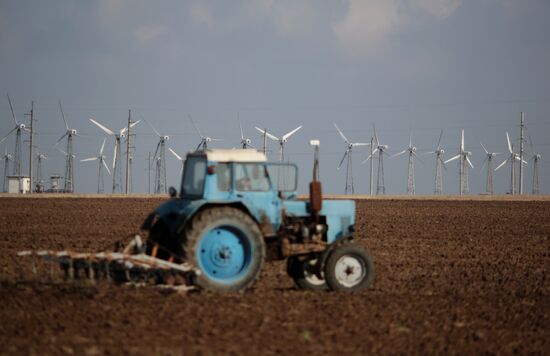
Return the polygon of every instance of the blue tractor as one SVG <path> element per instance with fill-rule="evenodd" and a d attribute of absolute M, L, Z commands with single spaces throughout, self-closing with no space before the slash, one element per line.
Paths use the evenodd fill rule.
<path fill-rule="evenodd" d="M 194 283 L 204 289 L 216 291 L 234 291 L 246 289 L 255 282 L 265 261 L 287 259 L 287 271 L 299 288 L 314 290 L 359 291 L 367 287 L 373 279 L 374 268 L 371 259 L 365 250 L 353 243 L 355 215 L 355 202 L 350 200 L 321 200 L 321 186 L 314 169 L 314 180 L 310 184 L 310 200 L 296 200 L 298 170 L 296 165 L 267 162 L 265 155 L 253 149 L 227 150 L 200 150 L 188 154 L 185 160 L 180 192 L 170 187 L 171 199 L 158 207 L 147 217 L 142 226 L 149 234 L 146 244 L 146 253 L 152 257 L 174 263 L 187 263 L 199 271 L 194 278 Z"/>

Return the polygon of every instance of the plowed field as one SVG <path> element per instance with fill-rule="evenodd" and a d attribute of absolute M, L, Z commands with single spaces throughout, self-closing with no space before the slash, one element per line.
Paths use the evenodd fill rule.
<path fill-rule="evenodd" d="M 163 200 L 155 198 L 3 198 L 0 202 L 0 354 L 230 354 L 356 354 L 401 353 L 405 354 L 550 353 L 550 201 L 382 200 L 358 201 L 356 235 L 360 244 L 368 248 L 375 261 L 376 275 L 374 283 L 367 291 L 357 294 L 299 291 L 286 275 L 284 262 L 268 263 L 253 288 L 241 293 L 217 294 L 202 291 L 181 295 L 152 288 L 119 287 L 108 284 L 51 284 L 34 280 L 24 281 L 17 274 L 16 251 L 26 249 L 67 249 L 92 252 L 104 249 L 138 229 L 146 214 Z"/>

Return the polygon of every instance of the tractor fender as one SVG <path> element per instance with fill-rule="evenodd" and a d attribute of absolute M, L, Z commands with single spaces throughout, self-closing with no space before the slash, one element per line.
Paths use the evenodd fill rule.
<path fill-rule="evenodd" d="M 203 201 L 203 203 L 199 205 L 194 207 L 191 211 L 182 211 L 176 218 L 171 225 L 171 236 L 174 237 L 179 236 L 182 232 L 187 224 L 191 221 L 193 217 L 201 211 L 215 207 L 233 207 L 242 211 L 248 215 L 258 224 L 259 223 L 248 207 L 240 201 L 229 202 L 225 201 L 221 202 Z"/>

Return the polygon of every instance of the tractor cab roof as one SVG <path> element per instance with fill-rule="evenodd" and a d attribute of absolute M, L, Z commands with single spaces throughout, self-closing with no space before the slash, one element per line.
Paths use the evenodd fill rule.
<path fill-rule="evenodd" d="M 206 149 L 208 150 L 195 152 L 189 154 L 190 156 L 199 155 L 206 155 L 208 161 L 217 162 L 267 162 L 266 156 L 262 153 L 254 149 Z"/>

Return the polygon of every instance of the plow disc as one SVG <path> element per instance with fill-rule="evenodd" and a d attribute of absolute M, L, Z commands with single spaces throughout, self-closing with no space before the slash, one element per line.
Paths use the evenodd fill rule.
<path fill-rule="evenodd" d="M 53 265 L 57 264 L 63 272 L 63 279 L 68 280 L 87 280 L 93 283 L 97 280 L 103 280 L 139 286 L 153 285 L 162 288 L 172 289 L 178 291 L 187 291 L 195 288 L 195 279 L 201 272 L 187 263 L 178 264 L 148 255 L 143 252 L 143 245 L 140 238 L 137 234 L 130 244 L 121 252 L 79 253 L 81 252 L 43 250 L 37 251 L 26 250 L 17 252 L 17 256 L 21 258 L 27 258 L 31 260 L 31 264 L 23 263 L 19 265 L 20 274 L 23 275 L 25 269 L 31 268 L 33 274 L 37 274 L 40 264 L 36 259 L 50 263 L 50 278 L 53 278 Z"/>

